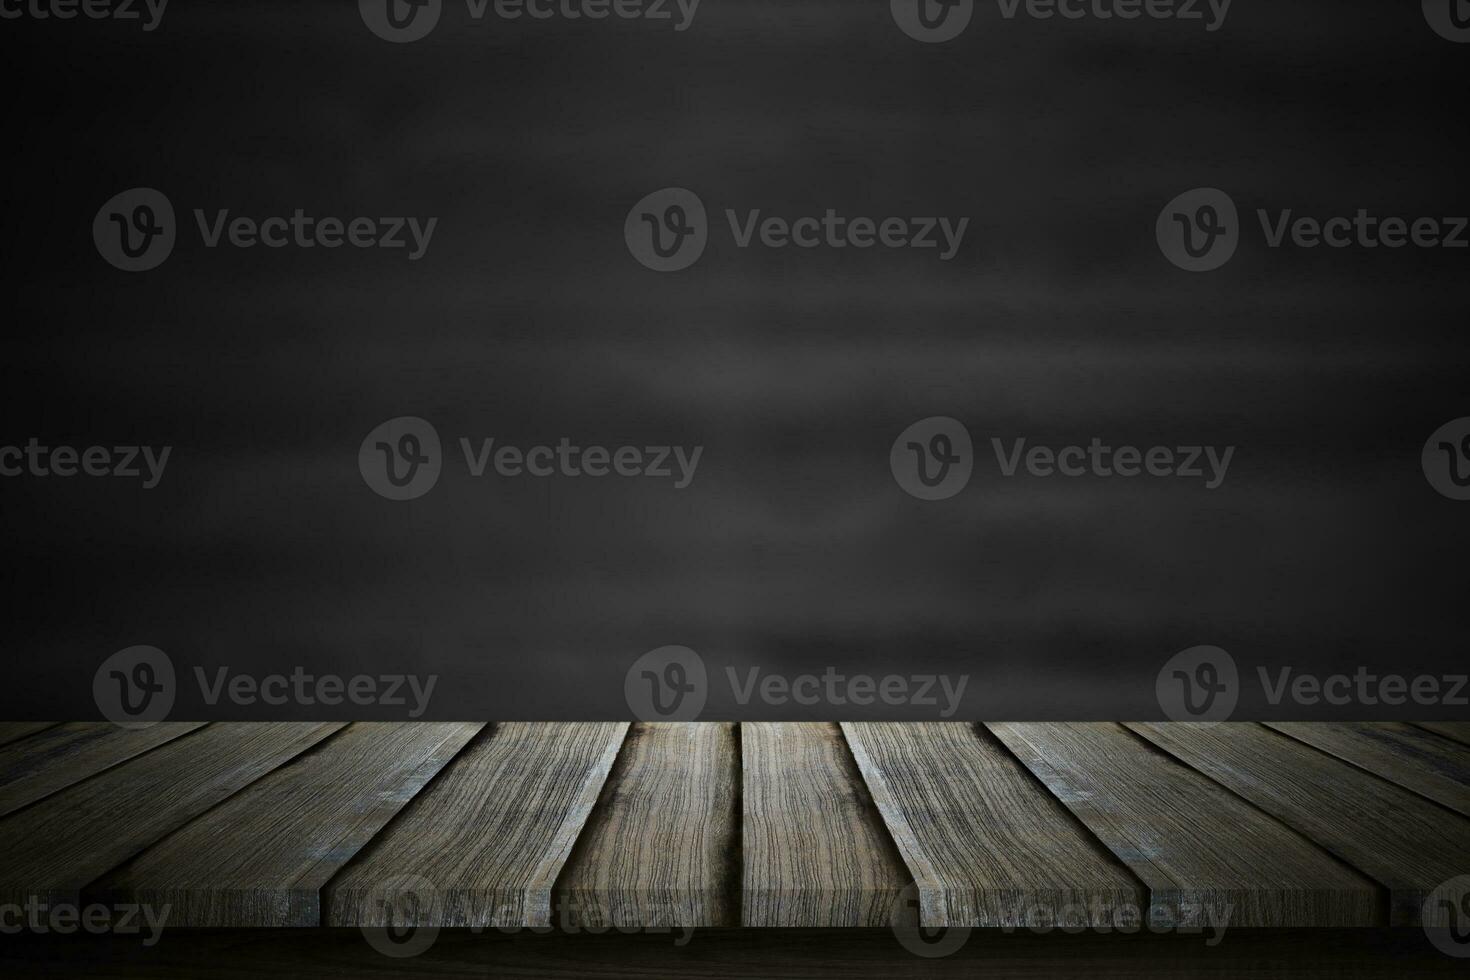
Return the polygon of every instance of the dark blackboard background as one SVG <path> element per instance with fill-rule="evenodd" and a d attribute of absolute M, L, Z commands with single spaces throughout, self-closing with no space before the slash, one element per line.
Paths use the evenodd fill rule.
<path fill-rule="evenodd" d="M 1166 263 L 1152 239 L 1163 202 L 1192 186 L 1221 186 L 1241 205 L 1327 214 L 1465 215 L 1466 47 L 1435 37 L 1415 3 L 1236 0 L 1221 32 L 1173 22 L 1004 22 L 983 3 L 966 35 L 946 45 L 918 45 L 895 29 L 886 1 L 704 0 L 690 31 L 639 22 L 475 23 L 452 1 L 433 36 L 401 47 L 369 35 L 352 3 L 174 2 L 156 33 L 117 23 L 7 21 L 0 30 L 7 133 L 2 249 L 9 320 L 0 367 L 0 444 L 173 444 L 173 459 L 158 489 L 100 479 L 0 480 L 6 629 L 0 717 L 92 717 L 92 671 L 112 651 L 141 642 L 164 648 L 180 668 L 439 673 L 431 718 L 622 718 L 624 669 L 645 649 L 684 643 L 717 668 L 970 673 L 967 717 L 1155 717 L 1154 672 L 1174 651 L 1203 642 L 1228 648 L 1245 669 L 1463 671 L 1470 506 L 1439 497 L 1420 474 L 1421 444 L 1444 421 L 1469 414 L 1466 251 L 1267 250 L 1255 235 L 1221 271 L 1191 276 Z M 392 504 L 367 491 L 355 467 L 358 442 L 384 418 L 429 417 L 443 434 L 542 442 L 704 444 L 698 479 L 685 492 L 636 480 L 469 480 L 459 465 L 420 501 Z M 929 504 L 903 495 L 888 472 L 888 445 L 913 420 L 941 413 L 963 419 L 977 439 L 1238 446 L 1222 490 L 1164 482 L 1000 480 L 983 468 L 960 497 Z M 972 224 L 959 258 L 942 264 L 929 253 L 737 250 L 719 233 L 693 269 L 661 276 L 634 263 L 620 236 L 631 203 L 668 184 L 693 188 L 710 207 L 806 213 L 969 215 Z M 204 250 L 188 236 L 161 269 L 129 277 L 97 257 L 89 226 L 103 200 L 137 184 L 163 189 L 179 209 L 440 216 L 429 255 L 412 264 L 400 252 Z M 708 717 L 875 717 L 879 709 L 738 707 L 717 691 Z M 362 716 L 360 709 L 207 709 L 185 688 L 176 717 Z M 1454 710 L 1362 708 L 1276 711 L 1305 717 L 1464 716 Z M 1241 714 L 1268 712 L 1248 691 Z"/>

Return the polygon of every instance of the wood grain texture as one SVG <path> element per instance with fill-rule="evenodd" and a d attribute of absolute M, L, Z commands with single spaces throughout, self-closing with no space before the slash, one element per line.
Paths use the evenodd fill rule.
<path fill-rule="evenodd" d="M 49 902 L 77 902 L 81 888 L 343 726 L 339 723 L 215 723 L 173 740 L 148 753 L 73 786 L 0 820 L 0 852 L 6 856 L 0 867 L 0 901 L 24 901 L 29 895 Z"/>
<path fill-rule="evenodd" d="M 994 723 L 987 726 L 1082 823 L 1150 888 L 1150 921 L 1196 925 L 1224 923 L 1234 927 L 1283 926 L 1357 926 L 1377 924 L 1380 888 L 1291 830 L 1114 723 Z"/>
<path fill-rule="evenodd" d="M 1146 906 L 1146 893 L 1138 881 L 1108 853 L 991 736 L 968 723 L 843 723 L 842 728 L 873 799 L 917 884 L 920 922 L 925 927 L 958 926 L 1021 927 L 1048 922 L 1111 924 L 1118 916 L 1139 915 Z"/>
<path fill-rule="evenodd" d="M 1442 804 L 1470 817 L 1470 748 L 1410 724 L 1394 722 L 1338 723 L 1284 723 L 1266 723 L 1274 729 Z"/>
<path fill-rule="evenodd" d="M 4 746 L 33 734 L 55 726 L 57 722 L 0 722 L 0 746 Z"/>
<path fill-rule="evenodd" d="M 147 903 L 171 906 L 171 926 L 315 926 L 321 924 L 319 890 L 342 867 L 484 727 L 481 723 L 417 723 L 363 722 L 350 725 L 162 840 L 87 890 L 87 900 Z"/>
<path fill-rule="evenodd" d="M 201 727 L 203 723 L 162 723 L 139 729 L 123 729 L 109 722 L 80 722 L 49 727 L 26 738 L 0 748 L 0 817 Z"/>
<path fill-rule="evenodd" d="M 390 926 L 546 926 L 552 922 L 552 888 L 601 790 L 628 729 L 627 723 L 504 723 L 476 740 L 351 863 L 324 889 L 328 925 Z"/>
<path fill-rule="evenodd" d="M 633 725 L 597 804 L 556 886 L 558 908 L 569 924 L 593 926 L 739 926 L 738 886 L 739 764 L 736 726 L 728 723 L 653 723 Z"/>
<path fill-rule="evenodd" d="M 1470 745 L 1470 722 L 1417 722 L 1416 726 L 1466 745 Z"/>
<path fill-rule="evenodd" d="M 1470 867 L 1470 821 L 1389 782 L 1251 721 L 1226 723 L 1136 723 L 1128 727 L 1299 832 L 1390 889 L 1389 924 L 1419 925 L 1422 905 L 1429 892 Z"/>
<path fill-rule="evenodd" d="M 913 880 L 874 806 L 838 725 L 824 723 L 748 723 L 741 726 L 743 777 L 743 876 L 741 925 L 759 927 L 888 927 L 903 888 Z"/>

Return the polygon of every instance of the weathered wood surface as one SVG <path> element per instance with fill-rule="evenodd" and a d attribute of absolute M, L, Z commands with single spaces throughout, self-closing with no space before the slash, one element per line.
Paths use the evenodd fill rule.
<path fill-rule="evenodd" d="M 342 727 L 342 723 L 215 723 L 171 741 L 138 758 L 108 770 L 0 820 L 0 902 L 22 902 L 32 896 L 41 901 L 76 903 L 84 886 Z"/>
<path fill-rule="evenodd" d="M 932 927 L 1118 926 L 1160 907 L 1185 923 L 1215 903 L 1230 905 L 1232 930 L 1256 923 L 1418 922 L 1425 897 L 1470 863 L 1470 818 L 1458 813 L 1467 748 L 1422 726 L 1313 724 L 1119 725 L 823 724 L 626 724 L 221 723 L 127 730 L 88 723 L 42 727 L 0 748 L 0 799 L 21 800 L 0 822 L 0 901 L 101 900 L 171 905 L 174 925 L 387 925 L 689 929 L 714 926 L 881 927 L 910 916 Z"/>
<path fill-rule="evenodd" d="M 1465 873 L 1470 859 L 1470 821 L 1393 783 L 1359 769 L 1255 722 L 1213 724 L 1175 723 L 1139 723 L 1128 726 L 1168 752 L 1301 833 L 1390 890 L 1389 922 L 1393 925 L 1419 925 L 1426 895 L 1448 880 Z"/>
<path fill-rule="evenodd" d="M 1360 723 L 1267 723 L 1270 727 L 1442 804 L 1470 817 L 1470 748 L 1410 724 L 1390 722 Z"/>
<path fill-rule="evenodd" d="M 1146 891 L 990 734 L 965 723 L 844 723 L 842 727 L 867 786 L 917 884 L 920 923 L 927 927 L 952 926 L 1015 927 L 1047 922 L 1110 924 L 1120 917 L 1141 915 L 1146 906 Z"/>
<path fill-rule="evenodd" d="M 820 723 L 760 723 L 741 725 L 743 773 L 743 925 L 761 927 L 883 927 L 889 925 L 902 890 L 912 879 L 868 794 L 837 724 Z"/>
<path fill-rule="evenodd" d="M 739 752 L 736 726 L 729 723 L 649 723 L 634 725 L 556 889 L 559 907 L 570 924 L 597 926 L 739 926 Z"/>
<path fill-rule="evenodd" d="M 1238 927 L 1281 926 L 1358 926 L 1377 924 L 1381 889 L 1309 841 L 1115 723 L 992 723 L 988 727 L 1082 823 L 1150 888 L 1150 920 L 1195 925 L 1222 923 Z"/>
<path fill-rule="evenodd" d="M 402 926 L 544 926 L 552 924 L 552 888 L 602 789 L 628 728 L 627 723 L 503 723 L 474 742 L 324 889 L 328 925 Z"/>
<path fill-rule="evenodd" d="M 0 748 L 0 817 L 201 727 L 204 723 L 162 723 L 139 729 L 123 729 L 109 722 L 82 722 L 50 726 Z"/>
<path fill-rule="evenodd" d="M 320 924 L 319 890 L 484 727 L 481 723 L 411 723 L 359 722 L 325 740 L 159 842 L 87 891 L 88 899 L 170 906 L 170 923 L 177 926 L 315 926 Z"/>
<path fill-rule="evenodd" d="M 1415 724 L 1419 727 L 1466 745 L 1470 745 L 1470 722 L 1420 722 Z"/>
<path fill-rule="evenodd" d="M 4 746 L 38 732 L 56 726 L 57 722 L 0 722 L 0 746 Z"/>

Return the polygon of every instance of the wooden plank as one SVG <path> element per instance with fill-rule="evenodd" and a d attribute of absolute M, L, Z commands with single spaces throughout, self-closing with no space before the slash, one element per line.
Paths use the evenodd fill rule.
<path fill-rule="evenodd" d="M 739 761 L 736 726 L 725 723 L 655 723 L 633 725 L 596 806 L 556 886 L 558 921 L 569 925 L 650 927 L 739 926 L 738 885 Z"/>
<path fill-rule="evenodd" d="M 1283 722 L 1266 724 L 1272 728 L 1442 804 L 1470 817 L 1470 749 L 1412 724 L 1396 722 L 1339 723 Z"/>
<path fill-rule="evenodd" d="M 743 872 L 741 925 L 757 927 L 888 927 L 903 888 L 913 880 L 875 807 L 838 726 L 824 723 L 749 723 L 741 725 L 741 755 L 743 767 Z"/>
<path fill-rule="evenodd" d="M 1145 891 L 1136 879 L 1108 853 L 988 734 L 967 723 L 843 723 L 842 728 L 869 790 L 917 884 L 922 927 L 951 926 L 1021 927 L 1054 923 L 1105 925 L 1145 909 Z"/>
<path fill-rule="evenodd" d="M 123 729 L 109 722 L 81 722 L 49 727 L 25 739 L 0 748 L 0 817 L 201 727 L 203 723 L 162 723 L 139 729 Z"/>
<path fill-rule="evenodd" d="M 320 889 L 484 727 L 479 723 L 420 723 L 364 722 L 352 725 L 259 780 L 158 843 L 87 891 L 87 900 L 171 906 L 169 925 L 211 927 L 240 926 L 315 926 L 320 924 Z"/>
<path fill-rule="evenodd" d="M 1422 904 L 1431 890 L 1464 872 L 1470 851 L 1470 822 L 1384 779 L 1346 764 L 1254 722 L 1213 723 L 1137 723 L 1128 727 L 1296 830 L 1390 889 L 1389 925 L 1420 925 Z"/>
<path fill-rule="evenodd" d="M 0 901 L 24 902 L 30 896 L 49 902 L 77 902 L 82 887 L 343 726 L 339 723 L 216 723 L 174 740 L 134 760 L 108 770 L 0 820 L 0 852 L 6 856 L 0 867 Z"/>
<path fill-rule="evenodd" d="M 625 723 L 504 723 L 496 726 L 490 737 L 478 740 L 325 888 L 327 924 L 345 926 L 550 926 L 553 884 L 600 793 L 629 726 Z"/>
<path fill-rule="evenodd" d="M 1358 926 L 1377 924 L 1380 889 L 1291 830 L 1114 723 L 995 723 L 987 726 L 1077 818 L 1150 888 L 1150 921 L 1195 926 Z"/>
<path fill-rule="evenodd" d="M 55 726 L 57 722 L 0 722 L 0 746 L 4 746 L 33 734 Z"/>
<path fill-rule="evenodd" d="M 1470 722 L 1417 722 L 1416 726 L 1466 745 L 1470 745 Z"/>
<path fill-rule="evenodd" d="M 1211 935 L 1170 933 L 1123 936 L 1098 932 L 993 935 L 977 932 L 943 960 L 916 955 L 885 929 L 711 929 L 680 945 L 680 935 L 610 931 L 596 934 L 548 935 L 535 932 L 441 930 L 427 949 L 410 959 L 386 956 L 349 929 L 201 930 L 168 930 L 161 942 L 146 947 L 138 936 L 7 936 L 0 944 L 0 975 L 29 980 L 263 980 L 716 980 L 851 980 L 870 977 L 879 980 L 1441 980 L 1465 980 L 1465 961 L 1441 953 L 1414 929 L 1241 929 L 1211 945 Z"/>

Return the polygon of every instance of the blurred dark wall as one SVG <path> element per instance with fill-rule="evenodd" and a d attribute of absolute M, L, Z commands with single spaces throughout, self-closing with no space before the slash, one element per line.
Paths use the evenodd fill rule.
<path fill-rule="evenodd" d="M 1158 665 L 1194 643 L 1224 646 L 1246 669 L 1463 671 L 1470 506 L 1437 495 L 1420 472 L 1420 447 L 1437 426 L 1469 413 L 1466 250 L 1267 249 L 1256 228 L 1222 270 L 1192 275 L 1164 261 L 1153 219 L 1172 196 L 1199 185 L 1226 189 L 1253 226 L 1256 207 L 1316 214 L 1466 215 L 1463 88 L 1470 50 L 1433 35 L 1414 3 L 1236 0 L 1221 31 L 1168 22 L 1005 21 L 983 3 L 963 37 L 922 45 L 898 32 L 885 1 L 703 0 L 690 30 L 641 22 L 475 22 L 453 1 L 430 38 L 394 46 L 367 32 L 353 3 L 173 2 L 156 32 L 110 22 L 0 21 L 8 131 L 2 249 L 9 320 L 0 367 L 0 444 L 173 445 L 165 479 L 149 492 L 124 479 L 0 479 L 7 626 L 0 717 L 92 717 L 91 676 L 104 656 L 133 644 L 156 644 L 182 669 L 439 673 L 431 717 L 622 717 L 624 670 L 645 649 L 684 643 L 718 669 L 968 673 L 967 717 L 1154 717 Z M 1236 446 L 1228 480 L 1213 492 L 1192 481 L 1000 478 L 988 452 L 991 436 L 1057 445 L 1096 437 L 1115 444 Z M 459 436 L 503 442 L 705 446 L 692 486 L 628 479 L 470 479 L 455 446 Z M 193 207 L 241 213 L 439 217 L 430 251 L 205 249 L 191 228 Z M 969 216 L 963 249 L 946 263 L 929 251 L 735 248 L 724 208 L 780 214 Z M 91 242 L 92 216 L 111 195 L 137 185 L 165 191 L 186 227 L 164 266 L 131 276 L 104 264 Z M 395 504 L 370 492 L 356 468 L 359 442 L 379 422 L 403 414 L 432 420 L 450 456 L 438 486 L 420 499 Z M 908 424 L 934 414 L 963 420 L 981 457 L 966 491 L 938 503 L 906 496 L 888 470 L 889 445 Z M 621 236 L 632 203 L 666 185 L 694 189 L 716 225 L 700 262 L 665 276 L 636 264 Z M 717 717 L 873 716 L 878 710 L 738 706 L 717 689 L 706 714 Z M 1457 715 L 1465 712 L 1354 708 L 1337 717 Z M 176 715 L 248 714 L 205 707 L 186 689 Z M 353 715 L 295 706 L 273 716 Z"/>

